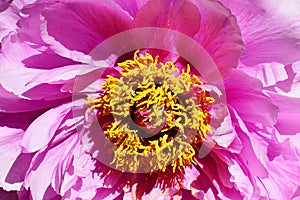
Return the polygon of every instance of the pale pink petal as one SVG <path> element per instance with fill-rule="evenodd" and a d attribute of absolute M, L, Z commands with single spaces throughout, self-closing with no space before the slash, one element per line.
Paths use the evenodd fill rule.
<path fill-rule="evenodd" d="M 261 181 L 262 184 L 257 184 L 261 191 L 266 190 L 270 198 L 279 199 L 289 199 L 293 196 L 297 189 L 300 183 L 299 179 L 300 163 L 296 148 L 298 148 L 289 144 L 288 140 L 281 142 L 283 143 L 278 142 L 274 135 L 273 131 L 264 130 L 264 129 L 260 131 L 257 127 L 256 133 L 248 132 L 247 136 L 242 134 L 239 134 L 243 142 L 245 151 L 240 153 L 241 158 L 246 162 L 247 167 L 252 173 L 258 177 L 258 181 Z M 240 118 L 235 114 L 244 133 L 247 133 L 246 128 L 243 124 Z M 262 169 L 260 165 L 263 164 L 263 168 Z M 258 159 L 261 164 L 257 163 Z M 279 163 L 285 163 L 283 165 Z"/>
<path fill-rule="evenodd" d="M 54 135 L 62 121 L 71 108 L 70 104 L 66 104 L 55 108 L 51 109 L 40 116 L 34 121 L 31 124 L 26 131 L 20 145 L 21 145 L 23 149 L 22 151 L 25 152 L 34 152 L 41 149 L 47 145 L 50 141 Z M 41 130 L 41 124 L 43 124 L 43 128 Z"/>
<path fill-rule="evenodd" d="M 300 133 L 300 129 L 298 121 L 299 121 L 300 117 L 300 98 L 295 97 L 291 97 L 284 95 L 283 95 L 268 91 L 268 94 L 274 103 L 278 108 L 278 113 L 277 122 L 275 126 L 281 134 L 286 135 L 291 135 L 295 134 Z"/>
<path fill-rule="evenodd" d="M 263 88 L 261 82 L 257 79 L 247 75 L 240 71 L 236 70 L 232 70 L 230 76 L 224 80 L 225 87 L 226 89 L 227 103 L 234 108 L 237 112 L 243 119 L 244 121 L 254 123 L 258 122 L 266 125 L 270 124 L 274 124 L 276 120 L 277 111 L 276 107 L 267 96 L 263 94 L 262 90 Z"/>
<path fill-rule="evenodd" d="M 64 198 L 73 199 L 77 198 L 88 199 L 93 199 L 97 193 L 97 189 L 104 187 L 104 179 L 98 174 L 92 172 L 95 171 L 95 163 L 96 161 L 92 159 L 90 155 L 86 153 L 83 148 L 79 145 L 75 147 L 73 154 L 74 156 L 71 165 L 69 165 L 68 169 L 64 176 L 61 189 L 61 193 Z M 102 190 L 102 200 L 105 195 Z M 106 194 L 109 195 L 110 193 Z"/>
<path fill-rule="evenodd" d="M 267 1 L 247 0 L 243 1 L 233 0 L 221 0 L 233 13 L 237 17 L 238 23 L 241 29 L 246 49 L 245 56 L 241 58 L 242 62 L 247 65 L 252 66 L 262 63 L 269 62 L 277 62 L 285 64 L 289 64 L 300 59 L 300 53 L 299 55 L 300 45 L 299 41 L 300 37 L 300 24 L 298 23 L 300 18 L 300 4 L 296 1 L 273 1 L 269 0 Z"/>
<path fill-rule="evenodd" d="M 20 34 L 12 32 L 5 37 L 2 42 L 2 54 L 6 61 L 7 62 L 13 65 L 18 64 L 16 65 L 22 66 L 27 68 L 44 69 L 49 69 L 61 67 L 67 65 L 75 64 L 75 62 L 69 59 L 60 56 L 56 54 L 52 51 L 47 48 L 43 48 L 37 49 L 25 42 L 20 39 Z"/>
<path fill-rule="evenodd" d="M 0 169 L 1 173 L 0 174 L 0 187 L 4 188 L 4 189 L 9 191 L 12 190 L 17 190 L 21 189 L 22 181 L 18 182 L 12 182 L 8 183 L 6 182 L 6 178 L 10 171 L 14 163 L 17 159 L 21 152 L 21 148 L 20 148 L 19 144 L 24 133 L 24 131 L 20 129 L 16 129 L 5 127 L 0 127 L 0 161 L 1 159 Z"/>
<path fill-rule="evenodd" d="M 1 42 L 3 37 L 5 36 L 10 32 L 16 29 L 17 27 L 17 22 L 20 18 L 19 13 L 18 11 L 26 4 L 31 3 L 36 0 L 1 0 L 0 3 L 0 20 L 1 18 L 0 25 L 0 42 Z"/>
<path fill-rule="evenodd" d="M 239 65 L 238 69 L 253 77 L 255 77 L 262 81 L 263 87 L 273 86 L 277 84 L 278 82 L 286 80 L 288 77 L 287 73 L 283 64 L 277 63 L 271 62 L 273 63 L 265 63 L 257 65 L 252 67 L 248 67 L 244 65 Z"/>
<path fill-rule="evenodd" d="M 18 113 L 22 112 L 35 111 L 60 105 L 66 102 L 66 99 L 52 100 L 54 101 L 48 100 L 50 101 L 42 100 L 37 100 L 33 101 L 26 98 L 17 96 L 14 94 L 10 92 L 5 89 L 0 85 L 0 112 L 13 113 Z"/>
<path fill-rule="evenodd" d="M 231 114 L 235 128 L 236 131 L 241 141 L 243 146 L 241 150 L 240 155 L 242 158 L 244 167 L 248 169 L 253 175 L 264 178 L 268 175 L 267 171 L 265 167 L 266 158 L 265 154 L 262 149 L 265 145 L 263 139 L 258 137 L 258 138 L 255 137 L 255 133 L 249 131 L 242 119 L 235 110 L 231 110 Z M 262 147 L 262 143 L 264 144 Z"/>
<path fill-rule="evenodd" d="M 33 158 L 32 163 L 24 182 L 26 189 L 30 188 L 32 199 L 47 199 L 46 192 L 49 186 L 53 187 L 56 181 L 62 181 L 57 179 L 57 175 L 59 178 L 59 174 L 64 174 L 67 166 L 69 165 L 73 152 L 74 147 L 78 144 L 78 136 L 72 135 L 58 145 L 53 146 L 45 151 L 37 153 Z M 57 193 L 60 191 L 53 190 Z"/>
<path fill-rule="evenodd" d="M 12 8 L 8 8 L 9 4 L 7 4 L 3 5 L 0 0 L 0 19 L 4 19 L 0 21 L 0 41 L 2 41 L 2 38 L 6 36 L 8 33 L 16 28 L 17 28 L 16 23 L 18 19 L 17 13 L 13 11 L 13 9 Z M 8 9 L 4 12 L 1 12 L 2 9 Z"/>
<path fill-rule="evenodd" d="M 274 159 L 273 162 L 268 163 L 267 166 L 268 170 L 271 172 L 269 178 L 263 179 L 262 180 L 263 183 L 266 188 L 269 192 L 270 198 L 277 199 L 291 199 L 296 191 L 300 183 L 299 184 L 300 176 L 300 164 L 299 160 L 293 161 L 295 160 L 288 160 L 284 158 L 282 157 L 284 156 L 279 156 Z M 281 164 L 284 163 L 284 165 Z"/>
<path fill-rule="evenodd" d="M 236 136 L 233 125 L 231 123 L 231 119 L 229 115 L 227 116 L 226 116 L 218 129 L 216 129 L 212 137 L 215 142 L 220 146 L 225 147 L 223 148 L 228 148 L 233 141 Z"/>
<path fill-rule="evenodd" d="M 0 65 L 1 63 L 0 73 L 1 85 L 8 91 L 12 92 L 17 95 L 21 95 L 30 99 L 47 99 L 47 97 L 54 96 L 58 99 L 63 98 L 70 96 L 68 93 L 63 94 L 59 88 L 63 86 L 55 85 L 47 85 L 50 83 L 56 83 L 61 84 L 66 83 L 68 79 L 74 78 L 79 70 L 80 66 L 73 65 L 75 66 L 60 67 L 65 64 L 73 62 L 70 61 L 66 62 L 66 59 L 61 58 L 55 61 L 57 61 L 52 67 L 47 60 L 57 58 L 50 53 L 42 53 L 38 50 L 34 49 L 26 44 L 21 42 L 16 34 L 12 34 L 4 40 L 3 48 L 6 52 L 0 56 Z M 34 68 L 33 63 L 36 58 L 32 57 L 38 56 L 39 58 L 43 58 L 39 63 L 40 67 Z M 49 70 L 51 71 L 38 69 L 41 68 L 47 68 L 51 66 L 50 68 L 59 67 L 61 68 Z M 11 77 L 18 77 L 17 81 L 11 81 Z M 51 78 L 41 78 L 48 74 Z M 76 68 L 76 70 L 72 74 L 69 72 Z M 26 66 L 26 64 L 31 63 L 31 66 Z M 32 58 L 34 58 L 30 61 L 27 60 Z M 18 56 L 15 56 L 16 52 Z M 14 41 L 14 43 L 10 42 Z M 44 81 L 40 80 L 44 79 Z"/>

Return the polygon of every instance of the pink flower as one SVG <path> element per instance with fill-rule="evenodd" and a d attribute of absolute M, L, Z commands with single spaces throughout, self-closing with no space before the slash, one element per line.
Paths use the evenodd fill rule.
<path fill-rule="evenodd" d="M 176 0 L 116 0 L 94 1 L 90 0 L 54 1 L 16 0 L 12 1 L 0 1 L 0 37 L 1 41 L 0 58 L 0 193 L 10 198 L 29 199 L 250 199 L 297 199 L 300 195 L 300 127 L 297 122 L 300 117 L 299 101 L 300 47 L 300 4 L 296 1 L 254 1 Z"/>

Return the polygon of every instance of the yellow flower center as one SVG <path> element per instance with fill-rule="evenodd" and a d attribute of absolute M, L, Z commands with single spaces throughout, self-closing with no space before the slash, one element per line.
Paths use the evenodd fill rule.
<path fill-rule="evenodd" d="M 141 168 L 153 172 L 159 170 L 164 171 L 170 166 L 174 172 L 194 163 L 195 150 L 193 146 L 205 139 L 208 133 L 211 133 L 211 128 L 209 124 L 211 117 L 209 110 L 214 100 L 212 97 L 207 96 L 207 92 L 201 86 L 205 84 L 196 76 L 190 74 L 190 66 L 188 65 L 186 70 L 180 70 L 176 68 L 173 62 L 159 63 L 157 55 L 154 59 L 148 52 L 142 56 L 138 56 L 139 50 L 134 53 L 134 60 L 127 60 L 117 65 L 122 68 L 120 79 L 108 75 L 102 87 L 103 91 L 100 98 L 96 99 L 86 99 L 91 109 L 98 109 L 100 117 L 113 116 L 113 120 L 108 120 L 102 127 L 105 135 L 110 142 L 117 146 L 112 163 L 118 170 L 136 172 Z"/>

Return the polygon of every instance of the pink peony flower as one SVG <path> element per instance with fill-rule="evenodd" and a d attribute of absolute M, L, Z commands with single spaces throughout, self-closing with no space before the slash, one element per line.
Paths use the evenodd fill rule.
<path fill-rule="evenodd" d="M 300 117 L 299 93 L 300 69 L 300 4 L 296 1 L 279 1 L 181 0 L 113 0 L 90 1 L 70 0 L 16 0 L 12 1 L 0 1 L 0 162 L 0 195 L 8 199 L 198 199 L 298 199 L 300 194 L 300 127 L 297 122 Z"/>

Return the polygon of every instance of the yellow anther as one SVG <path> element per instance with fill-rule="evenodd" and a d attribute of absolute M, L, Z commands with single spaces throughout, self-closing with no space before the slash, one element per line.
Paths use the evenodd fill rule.
<path fill-rule="evenodd" d="M 208 111 L 210 104 L 214 102 L 214 98 L 206 96 L 205 90 L 196 90 L 194 99 L 180 99 L 194 87 L 198 88 L 203 84 L 196 75 L 190 76 L 191 69 L 189 64 L 185 70 L 180 71 L 173 62 L 169 61 L 165 63 L 158 62 L 159 56 L 153 57 L 149 52 L 139 57 L 139 51 L 135 51 L 133 60 L 127 60 L 118 64 L 123 70 L 119 79 L 108 75 L 102 85 L 103 92 L 100 98 L 96 99 L 87 99 L 86 104 L 90 105 L 90 109 L 99 109 L 100 115 L 111 115 L 115 117 L 114 121 L 109 122 L 104 133 L 109 140 L 114 142 L 117 147 L 114 158 L 112 162 L 117 168 L 123 171 L 127 170 L 136 171 L 142 167 L 150 167 L 154 170 L 158 170 L 165 171 L 169 165 L 172 167 L 173 171 L 182 170 L 187 166 L 195 163 L 193 159 L 195 152 L 193 145 L 184 139 L 191 130 L 196 131 L 194 142 L 205 139 L 207 133 L 212 133 L 209 123 L 211 116 Z M 149 128 L 160 128 L 159 132 L 161 136 L 153 140 L 139 137 L 139 130 L 134 130 L 128 123 L 121 121 L 130 116 L 137 125 Z M 170 133 L 177 131 L 176 137 Z"/>

